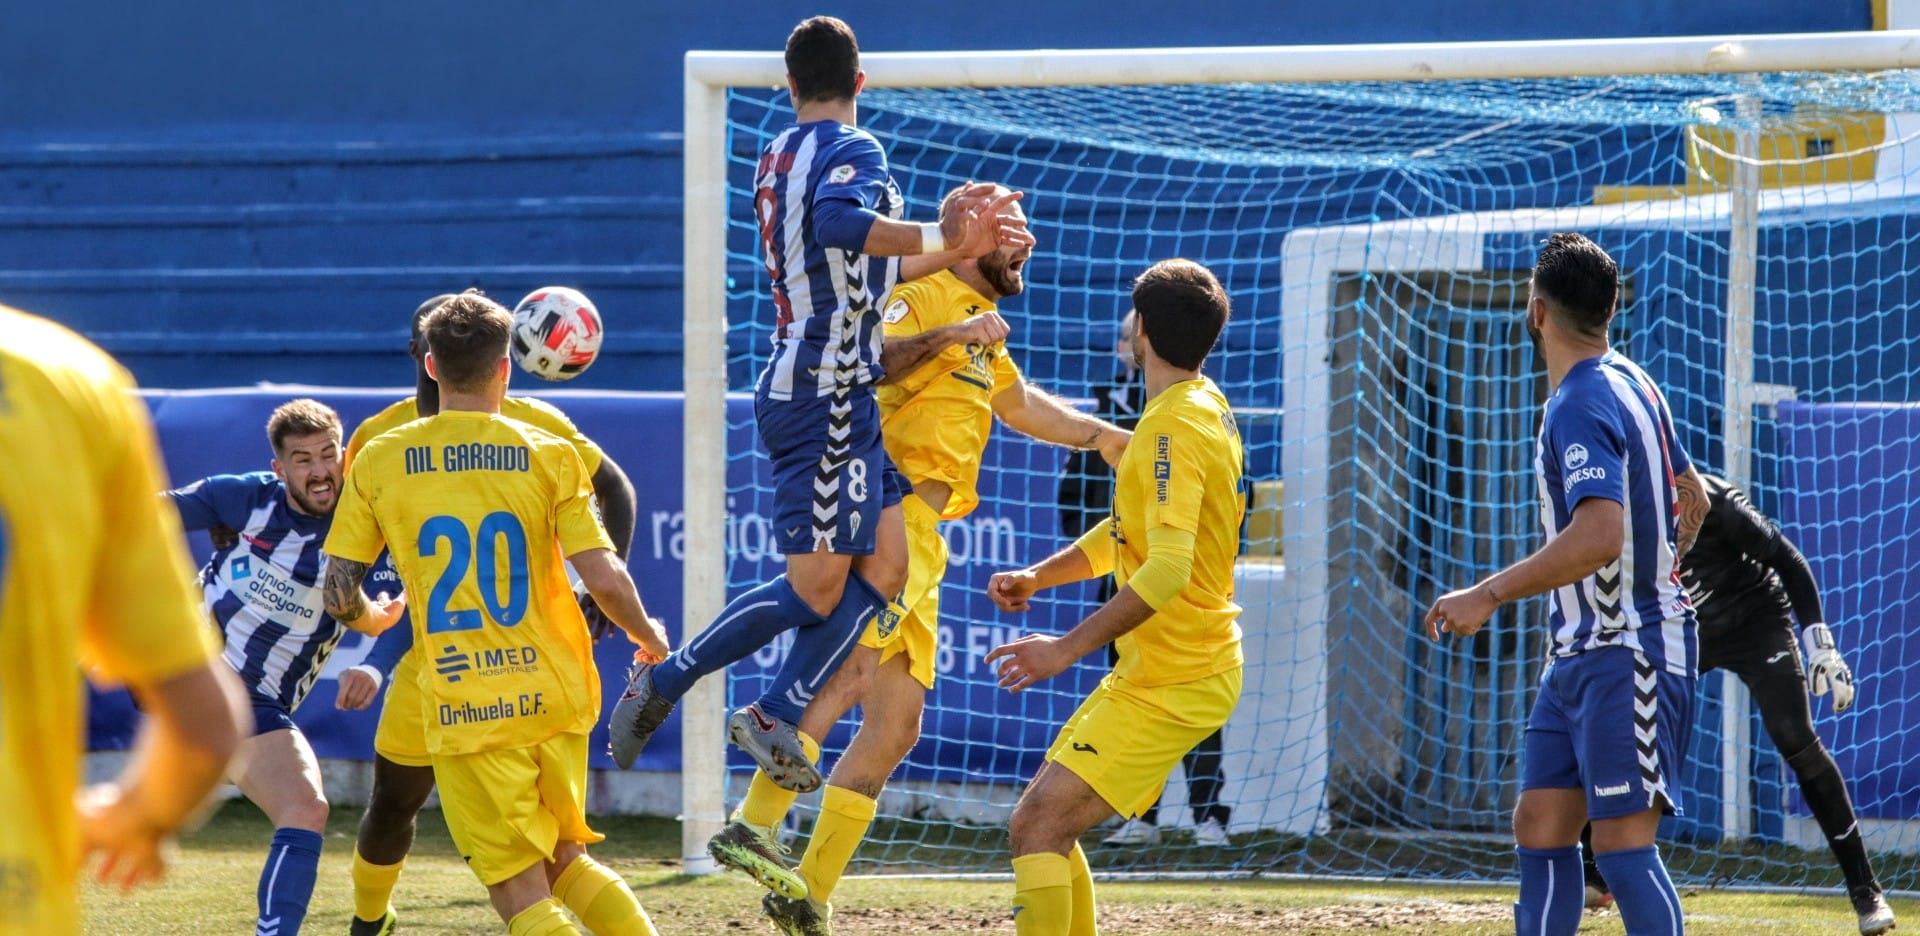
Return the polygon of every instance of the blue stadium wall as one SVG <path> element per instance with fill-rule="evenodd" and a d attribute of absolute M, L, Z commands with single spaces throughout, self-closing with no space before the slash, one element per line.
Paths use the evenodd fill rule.
<path fill-rule="evenodd" d="M 0 49 L 0 301 L 44 312 L 80 328 L 129 363 L 146 386 L 189 387 L 280 381 L 386 386 L 404 379 L 405 316 L 422 296 L 476 284 L 506 299 L 547 282 L 571 282 L 593 293 L 613 321 L 608 358 L 579 382 L 585 388 L 678 388 L 680 59 L 687 48 L 777 48 L 790 24 L 822 7 L 788 2 L 471 4 L 454 2 L 261 4 L 216 0 L 187 8 L 117 1 L 27 6 L 9 15 Z M 1366 5 L 1246 0 L 1189 5 L 1170 18 L 1164 3 L 986 1 L 953 7 L 859 1 L 827 7 L 856 24 L 868 49 L 1227 45 L 1815 31 L 1870 28 L 1869 1 L 1655 0 L 1549 7 L 1521 0 L 1478 2 L 1468 14 L 1423 0 L 1382 0 Z M 1594 182 L 1635 181 L 1591 178 L 1519 198 L 1562 205 Z M 1028 368 L 1068 392 L 1095 375 L 1053 373 L 1039 360 Z"/>

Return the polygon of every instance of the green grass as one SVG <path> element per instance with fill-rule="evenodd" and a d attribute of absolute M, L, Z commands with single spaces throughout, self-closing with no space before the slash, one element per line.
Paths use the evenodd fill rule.
<path fill-rule="evenodd" d="M 1127 882 L 1100 884 L 1101 930 L 1131 936 L 1206 936 L 1234 932 L 1319 934 L 1404 933 L 1487 936 L 1512 933 L 1510 888 L 1349 882 L 1204 881 L 1200 882 Z M 87 890 L 89 934 L 241 933 L 251 931 L 257 874 L 271 830 L 263 815 L 245 803 L 228 804 L 181 847 L 166 885 L 127 896 Z M 759 889 L 738 875 L 690 879 L 678 873 L 679 829 L 669 820 L 608 817 L 598 821 L 609 839 L 594 854 L 631 880 L 664 935 L 771 933 L 758 916 Z M 1003 881 L 950 881 L 867 878 L 848 880 L 836 894 L 838 934 L 1012 933 L 1007 911 L 1012 885 Z M 396 895 L 404 934 L 503 932 L 481 889 L 452 849 L 438 811 L 422 814 L 418 843 Z M 1682 896 L 1691 935 L 1852 933 L 1851 911 L 1840 897 L 1688 891 Z M 307 933 L 343 933 L 350 908 L 349 865 L 358 810 L 341 809 L 331 825 Z M 1589 915 L 1582 933 L 1621 934 L 1616 914 Z M 1896 912 L 1920 920 L 1920 903 L 1895 901 Z"/>

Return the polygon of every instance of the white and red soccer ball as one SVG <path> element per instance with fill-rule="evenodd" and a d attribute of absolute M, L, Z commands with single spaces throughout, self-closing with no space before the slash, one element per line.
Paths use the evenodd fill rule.
<path fill-rule="evenodd" d="M 521 369 L 534 376 L 549 381 L 567 381 L 584 372 L 597 358 L 604 336 L 602 319 L 592 302 L 581 292 L 567 287 L 551 286 L 535 290 L 520 301 L 513 310 L 510 349 L 512 358 Z"/>

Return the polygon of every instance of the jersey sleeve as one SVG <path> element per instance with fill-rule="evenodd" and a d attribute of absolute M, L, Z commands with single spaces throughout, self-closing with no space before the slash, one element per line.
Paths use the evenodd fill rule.
<path fill-rule="evenodd" d="M 569 557 L 595 549 L 613 549 L 613 544 L 594 513 L 591 487 L 583 464 L 575 451 L 567 447 L 551 446 L 540 450 L 551 466 L 551 473 L 555 483 L 555 500 L 554 521 L 556 534 L 563 556 Z"/>
<path fill-rule="evenodd" d="M 183 527 L 187 530 L 204 530 L 217 525 L 239 529 L 244 525 L 251 508 L 251 496 L 259 486 L 249 478 L 236 475 L 217 475 L 201 479 L 181 488 L 167 491 L 163 494 L 178 511 Z"/>
<path fill-rule="evenodd" d="M 334 513 L 324 550 L 327 555 L 370 565 L 376 561 L 385 546 L 384 538 L 373 512 L 373 506 L 361 482 L 367 473 L 364 467 L 357 471 L 349 471 L 346 475 L 342 493 Z"/>
<path fill-rule="evenodd" d="M 1746 555 L 1752 557 L 1774 571 L 1779 577 L 1795 614 L 1802 626 L 1825 622 L 1817 583 L 1804 556 L 1769 519 L 1762 515 L 1738 489 L 1729 488 L 1725 496 L 1716 498 L 1711 507 L 1707 523 L 1718 524 L 1729 542 Z"/>
<path fill-rule="evenodd" d="M 1156 418 L 1142 423 L 1143 440 L 1136 437 L 1135 445 L 1147 441 L 1152 460 L 1152 490 L 1148 492 L 1143 517 L 1147 531 L 1164 526 L 1197 534 L 1206 486 L 1206 474 L 1199 447 L 1203 441 L 1199 434 L 1176 418 Z"/>
<path fill-rule="evenodd" d="M 515 416 L 569 443 L 579 455 L 589 477 L 598 472 L 605 459 L 604 451 L 588 437 L 558 408 L 547 402 L 532 398 L 522 398 L 527 408 Z"/>
<path fill-rule="evenodd" d="M 1006 347 L 1002 344 L 996 352 L 994 360 L 994 372 L 992 393 L 996 394 L 1019 385 L 1022 378 L 1020 370 Z"/>
<path fill-rule="evenodd" d="M 118 384 L 101 388 L 101 421 L 96 437 L 115 446 L 105 458 L 99 486 L 105 546 L 92 561 L 90 612 L 83 624 L 82 654 L 88 665 L 114 681 L 133 684 L 150 684 L 172 678 L 206 663 L 219 649 L 215 632 L 192 585 L 192 572 L 185 553 L 180 522 L 172 511 L 155 509 L 154 493 L 163 483 L 155 435 L 144 405 L 132 394 L 131 381 L 123 378 Z"/>
<path fill-rule="evenodd" d="M 882 323 L 884 335 L 887 339 L 905 338 L 920 334 L 928 330 L 930 323 L 921 310 L 926 301 L 917 290 L 903 286 L 894 290 L 882 311 Z"/>
<path fill-rule="evenodd" d="M 888 192 L 889 176 L 884 152 L 875 139 L 859 133 L 837 146 L 821 160 L 820 177 L 815 185 L 809 220 L 814 241 L 823 245 L 848 250 L 861 250 Z"/>
<path fill-rule="evenodd" d="M 1570 513 L 1586 498 L 1601 497 L 1626 505 L 1624 462 L 1626 455 L 1626 437 L 1610 398 L 1576 396 L 1554 410 L 1546 428 L 1548 448 L 1558 466 L 1558 478 L 1548 477 L 1550 487 L 1557 487 L 1565 509 Z"/>

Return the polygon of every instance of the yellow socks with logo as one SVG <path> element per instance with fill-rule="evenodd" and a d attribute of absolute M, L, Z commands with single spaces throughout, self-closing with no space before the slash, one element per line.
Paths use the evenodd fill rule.
<path fill-rule="evenodd" d="M 558 901 L 548 898 L 529 907 L 509 920 L 508 929 L 510 936 L 565 936 L 569 934 L 580 936 L 579 931 L 572 925 Z"/>
<path fill-rule="evenodd" d="M 775 785 L 763 771 L 755 771 L 749 789 L 735 816 L 748 824 L 764 829 L 774 828 L 783 821 L 797 798 L 798 794 Z M 807 757 L 817 765 L 820 759 L 820 745 L 804 732 L 796 731 Z"/>
<path fill-rule="evenodd" d="M 876 801 L 859 793 L 829 784 L 824 788 L 820 813 L 797 871 L 808 886 L 810 899 L 826 904 L 874 820 L 877 805 Z"/>
<path fill-rule="evenodd" d="M 583 855 L 569 864 L 554 884 L 554 896 L 575 913 L 590 932 L 599 936 L 657 936 L 650 919 L 627 883 L 615 873 L 588 856 Z"/>
<path fill-rule="evenodd" d="M 1013 910 L 1017 936 L 1059 936 L 1070 933 L 1074 918 L 1074 912 L 1070 861 L 1066 856 L 1044 852 L 1014 858 L 1012 862 L 1015 881 Z"/>
<path fill-rule="evenodd" d="M 382 920 L 391 906 L 391 897 L 403 868 L 405 860 L 389 865 L 375 865 L 364 859 L 356 850 L 351 867 L 351 875 L 355 916 L 364 921 L 372 922 Z"/>

